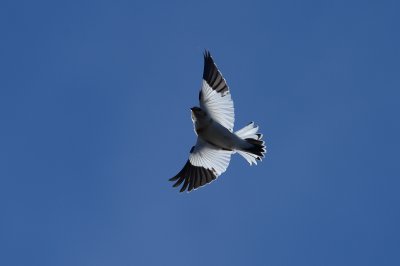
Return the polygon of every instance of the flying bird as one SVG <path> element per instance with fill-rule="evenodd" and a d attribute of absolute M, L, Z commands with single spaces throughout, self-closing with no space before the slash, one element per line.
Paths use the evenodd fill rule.
<path fill-rule="evenodd" d="M 230 160 L 232 154 L 237 153 L 241 155 L 250 165 L 257 164 L 257 160 L 261 161 L 266 152 L 266 146 L 262 139 L 263 135 L 258 132 L 258 128 L 253 121 L 236 132 L 233 131 L 235 115 L 234 114 L 234 107 L 229 88 L 221 73 L 218 69 L 209 51 L 205 51 L 204 56 L 204 65 L 202 85 L 199 94 L 200 107 L 191 107 L 191 116 L 197 138 L 197 142 L 190 150 L 189 158 L 181 171 L 175 176 L 169 180 L 175 182 L 173 187 L 178 187 L 183 183 L 180 192 L 187 190 L 189 192 L 210 183 L 227 170 Z"/>

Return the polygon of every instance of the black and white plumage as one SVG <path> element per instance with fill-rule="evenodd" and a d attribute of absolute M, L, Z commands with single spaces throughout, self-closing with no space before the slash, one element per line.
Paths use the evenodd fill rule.
<path fill-rule="evenodd" d="M 233 132 L 234 122 L 234 107 L 229 88 L 225 80 L 215 64 L 213 59 L 207 50 L 204 54 L 204 66 L 202 86 L 199 95 L 200 107 L 195 107 L 191 108 L 193 124 L 195 132 L 198 136 L 196 145 L 191 148 L 189 158 L 182 170 L 177 175 L 170 179 L 170 181 L 175 181 L 174 187 L 180 186 L 183 182 L 180 192 L 187 190 L 188 192 L 210 183 L 216 179 L 227 169 L 230 161 L 231 155 L 237 152 L 247 160 L 250 165 L 257 164 L 257 160 L 261 161 L 266 152 L 266 147 L 262 138 L 262 134 L 258 133 L 258 127 L 252 122 L 240 130 Z"/>

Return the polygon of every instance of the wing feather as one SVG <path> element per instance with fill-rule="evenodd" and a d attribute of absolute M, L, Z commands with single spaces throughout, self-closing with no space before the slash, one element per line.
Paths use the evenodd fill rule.
<path fill-rule="evenodd" d="M 221 150 L 212 145 L 205 142 L 198 138 L 196 145 L 192 147 L 188 160 L 182 170 L 174 177 L 169 180 L 177 182 L 172 187 L 176 187 L 183 183 L 180 192 L 187 190 L 189 192 L 205 185 L 211 182 L 224 172 L 225 172 L 230 162 L 232 151 Z"/>
<path fill-rule="evenodd" d="M 213 119 L 231 131 L 233 130 L 234 122 L 234 106 L 231 97 L 229 88 L 225 80 L 215 64 L 213 59 L 207 50 L 204 55 L 204 66 L 202 87 L 199 95 L 200 103 L 200 107 L 208 113 L 211 117 Z"/>

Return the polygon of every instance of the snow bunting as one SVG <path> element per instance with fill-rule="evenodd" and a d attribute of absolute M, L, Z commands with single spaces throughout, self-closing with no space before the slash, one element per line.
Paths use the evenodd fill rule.
<path fill-rule="evenodd" d="M 195 107 L 191 108 L 191 114 L 195 132 L 198 137 L 195 146 L 191 147 L 189 158 L 182 170 L 169 181 L 176 181 L 173 187 L 177 187 L 183 183 L 180 192 L 187 190 L 189 192 L 213 181 L 227 169 L 232 154 L 237 153 L 241 155 L 250 165 L 257 164 L 256 160 L 261 161 L 266 152 L 266 147 L 262 138 L 262 134 L 258 133 L 258 127 L 252 122 L 238 131 L 233 132 L 234 122 L 234 108 L 229 88 L 225 80 L 215 64 L 213 59 L 208 51 L 204 52 L 204 67 L 202 85 L 199 95 L 200 107 Z"/>

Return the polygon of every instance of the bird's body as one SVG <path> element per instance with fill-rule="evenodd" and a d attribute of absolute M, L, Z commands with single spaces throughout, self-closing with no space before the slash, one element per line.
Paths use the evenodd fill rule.
<path fill-rule="evenodd" d="M 217 147 L 222 149 L 231 151 L 235 150 L 238 145 L 237 145 L 240 140 L 236 135 L 232 133 L 224 127 L 219 124 L 218 122 L 212 121 L 208 127 L 203 131 L 199 132 L 198 135 L 201 139 Z"/>
<path fill-rule="evenodd" d="M 225 80 L 217 68 L 209 52 L 206 51 L 204 56 L 205 62 L 204 67 L 202 87 L 199 94 L 200 106 L 191 108 L 194 130 L 198 137 L 196 145 L 191 148 L 189 159 L 183 169 L 174 177 L 169 181 L 176 181 L 174 187 L 178 186 L 185 181 L 180 191 L 195 189 L 211 182 L 224 172 L 225 172 L 229 164 L 231 155 L 237 152 L 245 158 L 250 164 L 257 164 L 256 160 L 261 160 L 266 152 L 266 148 L 262 139 L 262 134 L 258 133 L 258 127 L 252 122 L 240 130 L 233 132 L 234 118 L 234 108 L 229 89 Z"/>
<path fill-rule="evenodd" d="M 243 140 L 216 121 L 208 117 L 208 114 L 205 119 L 201 119 L 201 118 L 194 122 L 195 131 L 199 138 L 208 143 L 212 145 L 221 149 L 232 151 L 239 149 L 245 145 L 245 141 Z M 193 107 L 191 111 L 196 113 L 196 108 L 194 112 Z"/>

